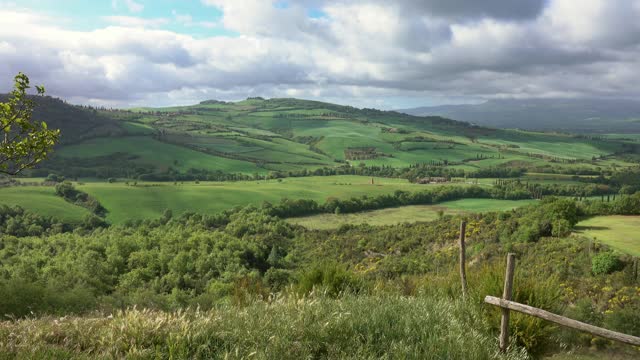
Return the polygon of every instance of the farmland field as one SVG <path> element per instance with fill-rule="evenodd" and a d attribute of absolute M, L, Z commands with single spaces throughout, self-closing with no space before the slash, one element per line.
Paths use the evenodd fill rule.
<path fill-rule="evenodd" d="M 578 223 L 577 228 L 577 232 L 591 238 L 608 245 L 616 249 L 636 256 L 640 256 L 640 216 L 597 216 Z"/>
<path fill-rule="evenodd" d="M 191 168 L 199 168 L 211 170 L 218 170 L 232 172 L 241 172 L 250 173 L 263 171 L 250 162 L 220 157 L 214 157 L 182 147 L 157 141 L 149 137 L 126 137 L 115 139 L 105 138 L 91 139 L 76 145 L 65 147 L 58 151 L 58 155 L 64 157 L 94 158 L 100 156 L 106 156 L 116 153 L 124 153 L 138 157 L 138 163 L 149 163 L 161 167 L 166 167 L 170 166 L 184 170 Z"/>
<path fill-rule="evenodd" d="M 76 186 L 81 190 L 96 198 L 108 211 L 107 220 L 113 223 L 120 223 L 127 220 L 158 218 L 166 209 L 170 209 L 176 214 L 188 211 L 211 214 L 235 207 L 252 204 L 259 205 L 264 201 L 277 202 L 283 198 L 296 199 L 311 199 L 322 203 L 329 197 L 344 198 L 391 193 L 397 190 L 416 191 L 430 186 L 412 184 L 403 179 L 374 178 L 374 185 L 371 185 L 371 177 L 357 176 L 328 176 L 322 177 L 288 178 L 279 180 L 229 182 L 203 182 L 154 183 L 140 182 L 135 186 L 131 183 L 86 182 Z M 87 213 L 83 209 L 68 203 L 55 195 L 52 187 L 24 187 L 0 188 L 0 204 L 17 205 L 44 215 L 53 215 L 64 213 L 67 218 L 78 220 Z"/>
<path fill-rule="evenodd" d="M 438 211 L 443 211 L 443 215 L 451 215 L 469 212 L 480 212 L 503 211 L 530 204 L 534 200 L 522 200 L 518 201 L 485 199 L 464 199 L 452 201 L 444 202 L 437 205 L 416 205 L 385 209 L 349 214 L 324 214 L 295 218 L 291 218 L 287 219 L 288 222 L 304 226 L 310 229 L 332 229 L 337 228 L 344 224 L 352 224 L 356 225 L 366 223 L 374 226 L 395 224 L 407 222 L 430 221 L 438 218 Z"/>
<path fill-rule="evenodd" d="M 55 194 L 55 190 L 51 187 L 39 186 L 19 186 L 21 187 L 0 188 L 0 205 L 14 206 L 18 206 L 45 216 L 53 216 L 61 220 L 76 222 L 89 213 L 86 209 L 67 202 L 63 199 Z"/>

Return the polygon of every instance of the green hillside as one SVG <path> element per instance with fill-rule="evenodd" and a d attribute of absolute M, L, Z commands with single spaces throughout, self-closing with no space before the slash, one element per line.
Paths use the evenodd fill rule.
<path fill-rule="evenodd" d="M 83 217 L 89 213 L 86 209 L 69 203 L 62 198 L 56 195 L 54 189 L 50 187 L 38 186 L 22 186 L 20 187 L 14 187 L 0 188 L 0 206 L 4 205 L 11 206 L 19 206 L 25 209 L 33 211 L 43 216 L 54 217 L 63 220 L 73 222 L 79 222 Z"/>
<path fill-rule="evenodd" d="M 56 110 L 42 111 L 42 119 L 52 116 L 57 119 L 66 117 L 76 119 L 80 113 L 91 117 L 89 121 L 53 121 L 69 141 L 64 142 L 53 157 L 30 174 L 42 176 L 52 172 L 72 177 L 114 177 L 133 178 L 147 174 L 163 175 L 162 180 L 180 177 L 176 174 L 199 174 L 203 177 L 213 172 L 250 174 L 276 172 L 292 172 L 344 165 L 387 166 L 400 168 L 423 164 L 455 169 L 468 173 L 494 167 L 539 169 L 567 168 L 597 169 L 629 165 L 638 155 L 638 144 L 631 140 L 483 128 L 438 117 L 417 117 L 394 112 L 365 109 L 297 99 L 269 99 L 253 98 L 233 103 L 207 101 L 191 106 L 152 109 L 148 108 L 112 111 L 80 108 L 61 103 L 45 106 Z M 91 126 L 102 131 L 86 132 L 82 126 Z"/>

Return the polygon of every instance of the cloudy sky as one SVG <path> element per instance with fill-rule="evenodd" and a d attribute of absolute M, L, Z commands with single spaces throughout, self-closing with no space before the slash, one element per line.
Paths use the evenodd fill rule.
<path fill-rule="evenodd" d="M 229 0 L 0 0 L 0 93 L 9 90 L 12 78 L 19 70 L 28 74 L 35 83 L 44 84 L 49 94 L 77 103 L 125 107 L 129 106 L 190 104 L 206 99 L 237 100 L 251 96 L 308 98 L 358 106 L 389 109 L 448 103 L 465 103 L 505 97 L 639 97 L 640 89 L 640 0 Z"/>

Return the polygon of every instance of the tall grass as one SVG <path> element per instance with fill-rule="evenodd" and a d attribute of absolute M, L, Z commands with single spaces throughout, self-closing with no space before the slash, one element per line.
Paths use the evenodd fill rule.
<path fill-rule="evenodd" d="M 133 309 L 105 317 L 77 317 L 26 319 L 0 323 L 0 353 L 9 358 L 59 358 L 212 359 L 316 359 L 321 358 L 366 359 L 523 359 L 527 357 L 523 349 L 512 349 L 508 354 L 499 354 L 496 339 L 485 320 L 475 308 L 461 302 L 425 297 L 379 296 L 346 295 L 337 299 L 313 294 L 303 298 L 294 297 L 278 298 L 270 302 L 258 301 L 243 307 L 224 305 L 208 311 L 191 310 L 174 312 L 165 312 Z"/>

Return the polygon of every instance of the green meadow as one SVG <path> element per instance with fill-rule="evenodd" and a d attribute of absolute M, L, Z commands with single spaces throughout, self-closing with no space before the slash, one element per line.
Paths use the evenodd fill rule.
<path fill-rule="evenodd" d="M 185 182 L 167 183 L 139 182 L 134 186 L 134 182 L 126 183 L 90 182 L 74 183 L 76 187 L 97 199 L 108 211 L 107 220 L 112 223 L 121 223 L 127 220 L 157 218 L 167 209 L 171 209 L 177 215 L 184 212 L 215 213 L 238 206 L 259 205 L 265 201 L 276 203 L 283 198 L 296 199 L 311 199 L 322 203 L 332 197 L 343 199 L 368 195 L 373 196 L 398 190 L 418 191 L 431 185 L 412 184 L 403 179 L 373 178 L 375 184 L 371 184 L 371 176 L 337 176 L 289 178 L 276 180 L 226 182 Z M 56 195 L 52 187 L 32 186 L 0 188 L 0 204 L 15 205 L 46 215 L 63 215 L 68 219 L 79 220 L 87 213 L 84 209 L 66 202 Z"/>
<path fill-rule="evenodd" d="M 620 251 L 636 256 L 640 256 L 640 216 L 599 216 L 588 219 L 578 223 L 576 228 L 578 233 L 608 245 Z"/>
<path fill-rule="evenodd" d="M 64 147 L 57 151 L 57 155 L 66 158 L 84 158 L 88 159 L 120 153 L 124 153 L 136 157 L 140 163 L 151 164 L 161 168 L 173 167 L 179 170 L 186 170 L 192 168 L 211 170 L 219 170 L 228 172 L 252 173 L 265 171 L 250 162 L 220 157 L 214 157 L 201 152 L 178 146 L 161 142 L 150 137 L 140 136 L 117 138 L 101 138 L 91 139 L 78 144 Z"/>
<path fill-rule="evenodd" d="M 431 221 L 438 218 L 440 211 L 444 215 L 454 215 L 463 213 L 474 212 L 507 211 L 521 206 L 528 205 L 536 200 L 521 200 L 517 201 L 507 200 L 485 199 L 463 199 L 452 201 L 444 202 L 437 205 L 416 205 L 385 209 L 349 214 L 322 214 L 304 217 L 292 218 L 287 219 L 288 222 L 300 225 L 310 229 L 333 229 L 345 224 L 357 225 L 366 223 L 373 226 L 388 225 L 409 222 Z"/>
<path fill-rule="evenodd" d="M 90 212 L 84 208 L 77 206 L 65 201 L 64 199 L 56 195 L 53 187 L 37 186 L 20 186 L 16 187 L 0 188 L 0 205 L 15 206 L 19 206 L 25 209 L 33 211 L 41 215 L 55 217 L 59 219 L 73 222 L 82 220 L 81 219 Z"/>

